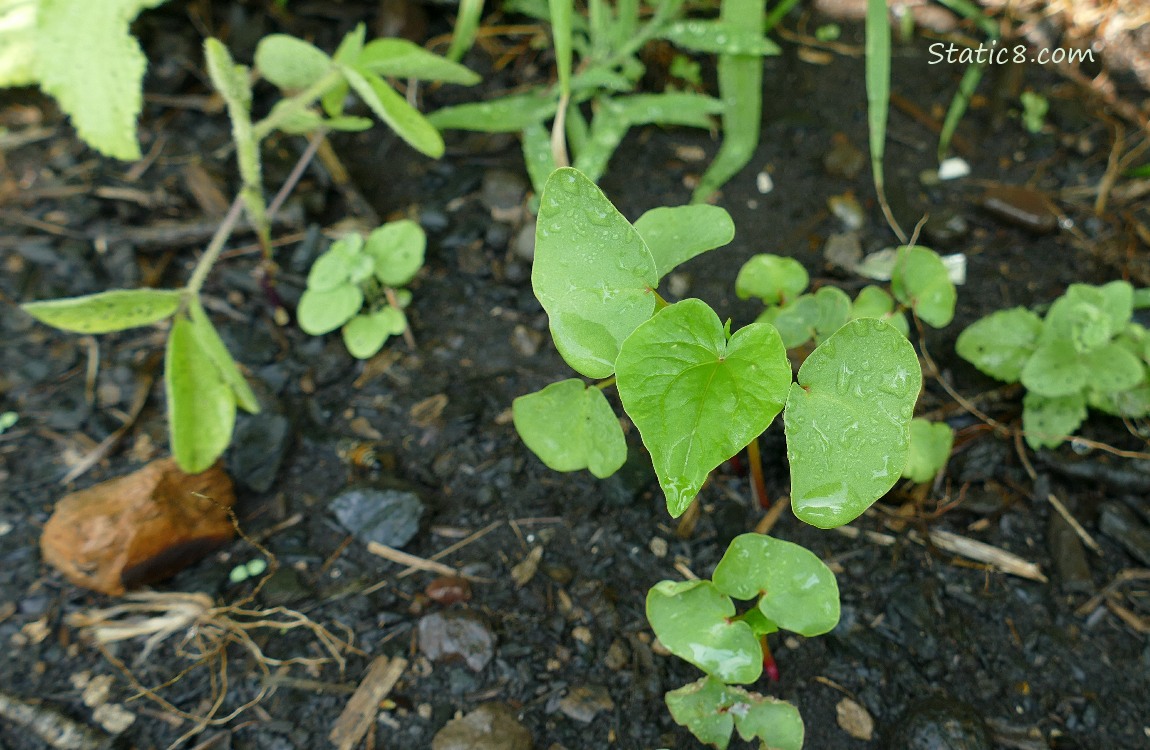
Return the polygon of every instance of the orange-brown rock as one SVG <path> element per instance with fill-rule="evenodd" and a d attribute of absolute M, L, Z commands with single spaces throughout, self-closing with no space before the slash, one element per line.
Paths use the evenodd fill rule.
<path fill-rule="evenodd" d="M 167 578 L 206 555 L 233 537 L 234 529 L 227 510 L 236 502 L 232 482 L 219 463 L 203 473 L 192 475 L 183 473 L 172 458 L 156 460 L 136 472 L 67 495 L 59 501 L 41 536 L 41 549 L 44 560 L 61 571 L 72 583 L 107 594 L 121 595 L 126 589 Z"/>

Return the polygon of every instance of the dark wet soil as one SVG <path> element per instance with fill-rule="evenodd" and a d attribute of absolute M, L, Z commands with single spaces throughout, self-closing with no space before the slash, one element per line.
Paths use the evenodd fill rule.
<path fill-rule="evenodd" d="M 208 729 L 190 743 L 273 750 L 321 746 L 371 656 L 400 655 L 412 660 L 373 731 L 377 747 L 422 748 L 451 717 L 493 700 L 508 705 L 542 748 L 697 747 L 663 707 L 662 693 L 699 677 L 691 667 L 659 653 L 642 614 L 645 592 L 660 579 L 709 574 L 729 540 L 759 521 L 742 467 L 721 466 L 701 498 L 703 511 L 692 534 L 678 537 L 634 432 L 632 461 L 611 480 L 552 473 L 523 448 L 507 416 L 513 398 L 571 374 L 546 339 L 546 319 L 530 290 L 528 261 L 515 249 L 520 223 L 495 220 L 483 199 L 485 181 L 525 182 L 514 139 L 452 135 L 444 161 L 422 160 L 380 129 L 334 140 L 358 190 L 382 217 L 413 216 L 431 240 L 410 313 L 416 348 L 392 341 L 384 357 L 367 366 L 349 359 L 336 335 L 319 340 L 275 323 L 244 235 L 232 239 L 239 253 L 216 268 L 207 287 L 212 317 L 251 379 L 267 412 L 289 424 L 283 444 L 265 441 L 269 425 L 246 416 L 228 462 L 251 485 L 251 455 L 284 450 L 283 464 L 265 492 L 241 486 L 238 513 L 245 532 L 260 538 L 282 566 L 255 604 L 290 606 L 356 641 L 342 674 L 333 665 L 285 672 L 275 693 L 234 722 Z M 1098 528 L 1099 505 L 1116 498 L 1146 515 L 1146 499 L 1136 484 L 1065 477 L 1065 464 L 1127 466 L 1099 451 L 1032 458 L 1038 471 L 1101 546 L 1074 581 L 1058 565 L 1069 553 L 1014 448 L 960 410 L 930 378 L 919 410 L 947 416 L 960 435 L 946 476 L 924 493 L 900 486 L 854 526 L 888 535 L 876 541 L 812 529 L 785 512 L 771 533 L 806 545 L 836 567 L 843 601 L 842 623 L 826 638 L 782 637 L 771 643 L 783 678 L 754 688 L 796 702 L 806 719 L 808 749 L 900 747 L 911 730 L 898 723 L 922 699 L 938 698 L 985 721 L 995 748 L 1145 748 L 1149 742 L 1150 642 L 1135 626 L 1149 615 L 1145 580 L 1120 585 L 1113 599 L 1134 616 L 1124 620 L 1102 602 L 1078 609 L 1119 574 L 1142 564 Z M 141 383 L 157 376 L 162 334 L 146 329 L 87 340 L 34 325 L 13 303 L 127 286 L 182 283 L 206 237 L 151 242 L 143 231 L 162 222 L 210 221 L 188 182 L 197 166 L 225 197 L 236 185 L 223 113 L 197 109 L 204 99 L 151 100 L 143 122 L 144 148 L 158 155 L 139 176 L 83 148 L 50 103 L 26 91 L 6 95 L 0 117 L 12 134 L 43 129 L 43 138 L 2 150 L 3 318 L 0 411 L 15 410 L 21 421 L 0 439 L 0 684 L 9 696 L 96 726 L 75 675 L 117 675 L 109 701 L 124 702 L 134 691 L 108 661 L 63 622 L 70 613 L 114 603 L 68 584 L 40 561 L 37 540 L 70 465 L 120 425 Z M 969 265 L 954 324 L 924 339 L 946 376 L 970 399 L 997 388 L 952 353 L 963 325 L 997 308 L 1047 303 L 1074 281 L 1100 282 L 1124 276 L 1144 285 L 1147 247 L 1128 231 L 1147 208 L 1127 203 L 1095 218 L 1089 191 L 1105 174 L 1113 133 L 1096 105 L 1038 65 L 991 73 L 962 127 L 973 177 L 924 189 L 918 174 L 934 165 L 935 135 L 899 110 L 891 115 L 887 168 L 896 215 L 909 228 L 923 212 L 958 214 L 969 228 L 933 245 L 942 253 L 966 252 Z M 829 174 L 822 163 L 838 132 L 866 151 L 862 57 L 837 53 L 814 65 L 789 41 L 782 56 L 767 60 L 762 142 L 751 164 L 718 197 L 739 228 L 731 246 L 688 263 L 678 283 L 741 325 L 757 310 L 732 294 L 735 271 L 754 252 L 777 252 L 801 259 L 816 280 L 855 291 L 863 281 L 829 271 L 821 253 L 825 238 L 840 228 L 826 200 L 852 190 L 865 208 L 864 251 L 892 244 L 865 171 L 850 179 Z M 347 483 L 402 486 L 425 504 L 419 531 L 403 550 L 426 559 L 479 531 L 487 532 L 441 559 L 474 579 L 464 602 L 425 592 L 438 574 L 399 575 L 404 567 L 372 555 L 334 517 L 327 504 Z M 703 133 L 647 129 L 628 136 L 601 184 L 629 219 L 652 207 L 682 203 L 717 144 Z M 325 171 L 311 169 L 278 236 L 299 236 L 278 249 L 280 295 L 291 307 L 322 241 L 317 230 L 356 209 Z M 203 97 L 189 17 L 205 19 L 197 2 L 157 10 L 141 32 L 155 64 L 149 93 Z M 244 60 L 261 32 L 308 29 L 327 47 L 362 16 L 350 6 L 293 3 L 283 24 L 239 4 L 210 19 Z M 494 657 L 481 668 L 427 659 L 413 639 L 422 616 L 459 611 L 494 636 Z M 980 211 L 976 197 L 991 183 L 1029 184 L 1050 196 L 1074 228 L 1038 236 Z M 74 483 L 77 488 L 125 473 L 166 451 L 162 388 L 157 383 L 140 418 L 114 454 Z M 894 90 L 929 114 L 945 111 L 962 69 L 928 65 L 922 43 L 896 49 Z M 910 541 L 928 527 L 976 539 L 1038 564 L 1048 582 L 1016 578 Z M 230 603 L 249 589 L 227 585 L 228 571 L 257 553 L 238 541 L 161 586 L 161 591 L 203 591 Z M 136 719 L 115 741 L 119 747 L 165 747 L 192 726 L 145 699 L 125 703 Z M 548 62 L 539 56 L 494 73 L 489 56 L 475 50 L 467 62 L 489 76 L 481 91 L 425 91 L 427 109 L 536 79 Z M 1052 97 L 1049 132 L 1032 137 L 996 98 L 1016 82 Z M 144 685 L 158 685 L 181 671 L 176 637 L 141 660 L 139 642 L 113 650 Z M 191 670 L 162 694 L 185 712 L 204 712 L 213 693 L 207 669 Z M 254 697 L 263 679 L 249 656 L 233 647 L 225 712 Z M 300 631 L 269 631 L 257 638 L 270 657 L 321 656 L 316 641 Z M 777 497 L 788 490 L 779 425 L 764 438 L 768 490 Z M 876 722 L 871 740 L 853 738 L 840 726 L 835 707 L 849 696 Z M 268 186 L 278 185 L 304 144 L 284 137 L 268 147 Z M 1130 451 L 1146 447 L 1117 423 L 1095 417 L 1085 434 Z M 43 748 L 33 733 L 0 719 L 0 748 Z M 385 471 L 341 458 L 348 438 L 378 453 Z M 980 401 L 1000 421 L 1018 420 L 1020 395 Z M 759 192 L 758 172 L 769 172 L 774 190 Z M 542 548 L 534 576 L 520 563 Z"/>

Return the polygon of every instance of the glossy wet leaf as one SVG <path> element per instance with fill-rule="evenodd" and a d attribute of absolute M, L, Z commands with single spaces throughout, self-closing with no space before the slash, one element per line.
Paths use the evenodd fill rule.
<path fill-rule="evenodd" d="M 177 290 L 138 289 L 134 290 L 113 290 L 85 296 L 27 303 L 20 306 L 23 310 L 39 321 L 61 330 L 89 334 L 97 334 L 123 330 L 156 323 L 172 316 L 179 307 L 181 293 Z"/>
<path fill-rule="evenodd" d="M 960 333 L 956 343 L 957 353 L 987 375 L 1008 382 L 1018 382 L 1024 366 L 1035 350 L 1043 325 L 1039 317 L 1026 308 L 1016 307 L 1011 309 L 998 311 L 975 322 Z"/>
<path fill-rule="evenodd" d="M 770 324 L 778 330 L 785 348 L 792 349 L 807 343 L 815 336 L 821 313 L 820 307 L 814 295 L 805 294 L 798 297 L 781 307 L 769 307 L 757 321 Z"/>
<path fill-rule="evenodd" d="M 891 283 L 892 293 L 896 299 L 912 308 L 921 320 L 936 328 L 947 326 L 953 318 L 957 294 L 946 268 L 939 256 L 931 250 L 920 246 L 898 248 L 898 257 L 892 272 Z"/>
<path fill-rule="evenodd" d="M 165 360 L 165 389 L 172 454 L 183 471 L 193 474 L 207 470 L 228 446 L 234 425 L 236 401 L 233 391 L 210 362 L 210 355 L 202 346 L 190 320 L 181 316 L 175 320 L 168 338 Z"/>
<path fill-rule="evenodd" d="M 256 66 L 264 78 L 283 90 L 302 90 L 317 82 L 331 70 L 333 63 L 330 57 L 312 44 L 301 39 L 285 34 L 274 34 L 263 37 L 257 46 L 254 59 Z"/>
<path fill-rule="evenodd" d="M 948 461 L 953 444 L 954 432 L 946 423 L 929 421 L 925 419 L 916 418 L 911 421 L 910 432 L 910 450 L 906 466 L 903 470 L 902 476 L 918 483 L 930 482 Z"/>
<path fill-rule="evenodd" d="M 438 110 L 427 117 L 435 127 L 442 129 L 459 129 L 482 132 L 519 132 L 529 125 L 541 123 L 555 115 L 558 104 L 557 94 L 546 92 L 534 92 L 527 94 L 512 95 L 488 102 L 463 104 Z"/>
<path fill-rule="evenodd" d="M 798 382 L 791 386 L 784 417 L 791 474 L 792 504 L 796 517 L 819 528 L 832 528 L 852 521 L 894 485 L 907 462 L 910 424 L 921 384 L 921 371 L 913 348 L 904 336 L 885 323 L 872 319 L 858 319 L 847 324 L 814 351 L 799 369 Z"/>
<path fill-rule="evenodd" d="M 828 632 L 838 623 L 840 614 L 839 593 L 834 574 L 817 556 L 800 545 L 759 534 L 742 534 L 733 540 L 715 570 L 712 580 L 718 590 L 734 598 L 745 600 L 762 596 L 756 606 L 763 615 L 780 628 L 810 637 Z"/>
<path fill-rule="evenodd" d="M 422 266 L 424 261 L 426 244 L 426 235 L 418 223 L 410 220 L 400 220 L 382 225 L 370 234 L 365 244 L 365 253 L 373 259 L 375 276 L 384 284 L 390 286 L 402 286 L 411 281 Z"/>
<path fill-rule="evenodd" d="M 790 703 L 727 685 L 712 677 L 708 677 L 667 693 L 665 700 L 675 722 L 686 727 L 702 742 L 723 750 L 728 747 L 732 731 L 736 727 L 744 740 L 761 739 L 763 750 L 801 750 L 804 738 L 804 726 L 798 709 Z"/>
<path fill-rule="evenodd" d="M 297 311 L 297 318 L 301 329 L 312 335 L 320 335 L 330 332 L 343 325 L 358 313 L 363 304 L 363 294 L 359 287 L 349 282 L 327 290 L 306 290 L 301 297 Z"/>
<path fill-rule="evenodd" d="M 549 316 L 550 330 L 559 352 L 573 369 L 590 378 L 603 378 L 612 374 L 622 341 L 653 314 L 655 303 L 653 291 L 658 281 L 655 262 L 639 234 L 587 177 L 572 168 L 557 169 L 546 182 L 537 221 L 535 255 L 531 279 L 536 296 Z"/>
<path fill-rule="evenodd" d="M 1085 399 L 1081 394 L 1077 394 L 1055 398 L 1048 398 L 1029 391 L 1023 398 L 1023 427 L 1028 445 L 1035 450 L 1044 447 L 1054 448 L 1061 444 L 1066 438 L 1074 433 L 1085 419 L 1087 414 Z"/>
<path fill-rule="evenodd" d="M 757 55 L 762 56 L 779 54 L 781 48 L 769 39 L 763 36 L 761 30 L 754 24 L 736 24 L 723 21 L 685 20 L 670 24 L 659 35 L 676 45 L 692 51 L 716 54 L 747 55 Z"/>
<path fill-rule="evenodd" d="M 1085 358 L 1080 355 L 1071 342 L 1064 340 L 1052 340 L 1040 345 L 1026 362 L 1021 373 L 1021 381 L 1028 391 L 1050 398 L 1062 397 L 1081 392 L 1090 377 Z"/>
<path fill-rule="evenodd" d="M 351 88 L 375 114 L 411 146 L 422 153 L 433 158 L 442 157 L 445 147 L 441 136 L 434 126 L 379 76 L 369 71 L 344 65 L 341 69 Z"/>
<path fill-rule="evenodd" d="M 673 207 L 663 207 L 652 209 L 641 215 L 634 225 L 646 244 L 655 260 L 658 275 L 660 279 L 679 265 L 710 250 L 726 245 L 735 237 L 735 227 L 729 213 L 721 207 L 701 204 Z"/>
<path fill-rule="evenodd" d="M 809 282 L 809 275 L 801 263 L 792 258 L 766 254 L 752 256 L 741 268 L 736 279 L 736 293 L 741 300 L 751 297 L 759 298 L 765 305 L 782 305 L 792 300 L 805 290 Z"/>
<path fill-rule="evenodd" d="M 725 109 L 721 100 L 699 94 L 684 92 L 669 92 L 661 94 L 639 94 L 613 99 L 623 120 L 630 126 L 650 124 L 677 125 L 709 129 L 714 126 L 713 115 L 720 113 Z"/>
<path fill-rule="evenodd" d="M 712 469 L 730 458 L 766 429 L 782 407 L 792 374 L 779 333 L 769 325 L 755 323 L 736 331 L 728 341 L 719 317 L 701 300 L 689 299 L 670 306 L 636 329 L 624 343 L 616 363 L 618 388 L 625 410 L 636 425 L 649 451 L 672 517 L 677 517 L 686 510 Z"/>
<path fill-rule="evenodd" d="M 719 591 L 710 581 L 698 580 L 680 582 L 662 581 L 649 590 L 646 602 L 647 618 L 656 636 L 669 651 L 725 683 L 745 684 L 755 682 L 762 673 L 762 651 L 757 638 L 748 623 L 730 620 L 737 612 L 729 597 Z"/>
<path fill-rule="evenodd" d="M 631 126 L 618 100 L 601 97 L 589 133 L 577 153 L 573 166 L 593 182 L 597 182 L 605 171 L 608 163 Z"/>
<path fill-rule="evenodd" d="M 513 415 L 516 428 L 525 444 L 552 470 L 567 472 L 588 468 L 595 477 L 604 478 L 613 475 L 625 462 L 627 453 L 626 442 L 618 420 L 601 389 L 587 386 L 580 379 L 570 379 L 548 385 L 543 390 L 517 398 L 513 403 Z"/>
<path fill-rule="evenodd" d="M 378 75 L 395 78 L 428 80 L 467 85 L 478 83 L 482 77 L 464 66 L 434 54 L 407 40 L 396 38 L 381 38 L 367 43 L 356 59 L 356 66 Z"/>
<path fill-rule="evenodd" d="M 188 307 L 191 330 L 205 356 L 205 363 L 215 367 L 220 380 L 230 388 L 239 407 L 252 414 L 259 413 L 259 404 L 250 386 L 239 370 L 233 358 L 215 328 L 211 323 L 198 299 L 193 299 Z"/>

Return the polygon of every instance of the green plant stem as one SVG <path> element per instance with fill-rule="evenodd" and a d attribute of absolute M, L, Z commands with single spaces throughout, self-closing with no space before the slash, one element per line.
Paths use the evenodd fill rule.
<path fill-rule="evenodd" d="M 799 0 L 782 0 L 766 17 L 763 22 L 763 34 L 769 33 L 796 4 Z"/>
<path fill-rule="evenodd" d="M 610 67 L 621 64 L 625 59 L 636 53 L 646 45 L 678 11 L 684 0 L 664 0 L 660 4 L 652 18 L 645 24 L 624 44 L 612 55 L 605 60 L 603 64 Z"/>
<path fill-rule="evenodd" d="M 593 386 L 599 389 L 603 390 L 615 384 L 616 380 L 616 376 L 611 376 L 607 378 L 600 381 Z"/>
<path fill-rule="evenodd" d="M 209 272 L 218 258 L 237 223 L 244 207 L 244 200 L 242 194 L 233 201 L 230 208 L 211 239 L 207 248 L 197 263 L 185 288 L 185 292 L 194 296 L 198 296 Z"/>
<path fill-rule="evenodd" d="M 655 295 L 656 303 L 655 311 L 657 312 L 669 306 L 669 304 L 656 290 L 651 290 L 651 293 Z"/>
<path fill-rule="evenodd" d="M 343 79 L 342 73 L 337 69 L 333 69 L 323 76 L 310 86 L 299 93 L 283 101 L 285 106 L 276 107 L 269 115 L 252 125 L 252 133 L 257 143 L 265 138 L 280 125 L 291 112 L 300 110 L 309 106 L 319 99 Z"/>

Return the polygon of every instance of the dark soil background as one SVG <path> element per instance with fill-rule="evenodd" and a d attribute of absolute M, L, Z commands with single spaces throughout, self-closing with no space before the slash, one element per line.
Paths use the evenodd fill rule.
<path fill-rule="evenodd" d="M 429 233 L 427 265 L 413 285 L 413 350 L 397 339 L 367 365 L 350 359 L 336 334 L 318 340 L 277 322 L 253 273 L 258 257 L 242 233 L 208 280 L 209 312 L 261 398 L 264 415 L 241 418 L 228 465 L 238 482 L 240 522 L 281 564 L 252 606 L 289 606 L 356 641 L 343 673 L 332 666 L 275 672 L 277 690 L 252 711 L 189 740 L 190 746 L 268 749 L 321 747 L 371 656 L 400 654 L 412 660 L 371 733 L 376 748 L 423 748 L 451 717 L 492 701 L 506 705 L 540 748 L 690 748 L 699 744 L 670 720 L 661 695 L 700 676 L 692 667 L 659 653 L 642 614 L 646 590 L 660 579 L 709 574 L 730 539 L 760 520 L 741 465 L 723 465 L 701 496 L 703 511 L 692 534 L 678 536 L 634 431 L 632 461 L 611 480 L 550 472 L 519 442 L 508 415 L 513 398 L 571 374 L 548 341 L 545 316 L 531 293 L 525 175 L 515 138 L 450 133 L 443 161 L 422 159 L 381 126 L 332 143 L 353 178 L 347 187 L 320 164 L 310 168 L 278 227 L 279 294 L 293 308 L 311 261 L 327 244 L 321 229 L 341 219 L 416 218 Z M 771 533 L 807 546 L 836 568 L 843 601 L 842 624 L 823 638 L 777 637 L 772 643 L 782 677 L 754 688 L 796 702 L 805 718 L 808 748 L 1144 748 L 1150 746 L 1150 605 L 1145 577 L 1109 588 L 1110 600 L 1087 602 L 1123 572 L 1145 567 L 1150 551 L 1098 532 L 1102 503 L 1121 502 L 1148 521 L 1142 465 L 1097 451 L 1030 454 L 1040 476 L 1037 492 L 1014 448 L 960 409 L 929 376 L 919 411 L 948 419 L 959 435 L 946 476 L 925 490 L 901 485 L 853 526 L 890 535 L 890 544 L 812 529 L 785 512 Z M 198 50 L 203 33 L 220 34 L 242 62 L 262 34 L 282 30 L 312 38 L 327 50 L 359 20 L 408 33 L 420 43 L 449 29 L 450 13 L 434 7 L 291 1 L 283 13 L 252 3 L 175 2 L 143 15 L 136 27 L 151 61 L 142 129 L 147 168 L 101 159 L 79 142 L 50 101 L 30 91 L 6 92 L 0 103 L 0 247 L 3 251 L 0 410 L 16 410 L 21 421 L 0 437 L 0 682 L 5 698 L 97 727 L 76 675 L 115 675 L 108 701 L 123 703 L 135 693 L 115 667 L 64 623 L 71 613 L 116 603 L 68 584 L 39 560 L 39 532 L 63 492 L 127 473 L 166 451 L 160 331 L 144 328 L 91 341 L 37 325 L 14 304 L 117 287 L 182 284 L 235 186 L 228 123 L 205 85 Z M 1022 396 L 982 377 L 952 352 L 958 331 L 991 310 L 1050 302 L 1073 281 L 1148 284 L 1145 201 L 1116 195 L 1100 217 L 1091 210 L 1119 131 L 1127 149 L 1146 136 L 1046 67 L 992 67 L 959 131 L 972 177 L 924 188 L 919 173 L 935 166 L 936 135 L 897 106 L 892 112 L 886 163 L 892 203 L 904 228 L 931 212 L 926 243 L 942 253 L 966 253 L 968 268 L 954 324 L 924 336 L 945 377 L 999 420 L 1017 423 Z M 792 254 L 811 271 L 813 281 L 856 291 L 865 281 L 830 269 L 822 254 L 827 235 L 844 230 L 826 200 L 851 191 L 863 203 L 865 252 L 895 244 L 875 203 L 868 170 L 826 166 L 827 153 L 867 149 L 861 32 L 850 27 L 833 50 L 817 49 L 800 38 L 816 21 L 797 10 L 787 21 L 783 55 L 766 60 L 762 141 L 753 161 L 716 198 L 736 220 L 736 241 L 683 267 L 675 294 L 703 298 L 738 325 L 753 321 L 758 308 L 733 296 L 734 274 L 754 252 Z M 427 558 L 483 529 L 487 532 L 441 560 L 480 580 L 445 600 L 434 572 L 400 576 L 403 567 L 374 556 L 334 518 L 328 503 L 348 484 L 414 490 L 424 505 L 418 532 L 403 550 Z M 630 133 L 600 185 L 632 221 L 648 208 L 682 203 L 719 144 L 703 132 L 649 128 Z M 473 50 L 465 61 L 486 78 L 480 87 L 423 90 L 424 110 L 545 80 L 552 61 L 518 36 Z M 963 68 L 927 64 L 926 40 L 896 47 L 893 90 L 929 115 L 945 111 Z M 1015 578 L 910 541 L 927 528 L 947 530 L 1007 550 L 1041 566 L 1048 583 Z M 1063 229 L 1039 235 L 980 209 L 981 197 L 996 183 L 1033 186 L 1063 215 Z M 234 603 L 251 588 L 227 584 L 229 570 L 258 553 L 240 540 L 157 588 L 202 592 Z M 145 699 L 124 703 L 136 720 L 112 741 L 117 747 L 164 748 L 193 725 Z M 470 664 L 434 658 L 415 635 L 422 621 L 447 614 L 481 634 Z M 140 640 L 113 647 L 142 684 L 156 686 L 181 672 L 176 636 L 142 659 Z M 138 389 L 155 379 L 143 413 L 114 453 L 67 488 L 59 477 L 125 420 Z M 247 653 L 233 647 L 225 712 L 254 697 L 263 679 Z M 208 670 L 198 668 L 162 692 L 180 709 L 200 714 L 213 694 Z M 1044 497 L 1055 492 L 1102 547 L 1074 569 L 1075 546 Z M 257 638 L 270 657 L 323 656 L 306 632 L 270 630 Z M 1030 136 L 1017 119 L 1019 87 L 1043 91 L 1052 103 L 1046 132 Z M 265 149 L 268 189 L 275 190 L 305 146 L 301 138 L 277 137 Z M 776 497 L 788 491 L 781 425 L 774 425 L 763 442 L 769 491 Z M 1084 434 L 1127 451 L 1146 446 L 1116 420 L 1093 417 Z M 847 696 L 876 722 L 871 740 L 853 738 L 841 725 L 835 708 Z M 0 711 L 0 748 L 43 748 L 33 731 Z M 379 456 L 380 467 L 348 459 L 348 441 Z M 936 739 L 910 739 L 909 721 L 933 726 Z M 283 454 L 273 482 L 259 464 Z M 1136 100 L 1146 93 L 1119 80 L 1119 93 Z M 494 70 L 499 51 L 516 52 L 510 65 Z M 759 192 L 760 171 L 770 174 L 773 190 Z M 944 745 L 947 720 L 960 737 Z"/>

